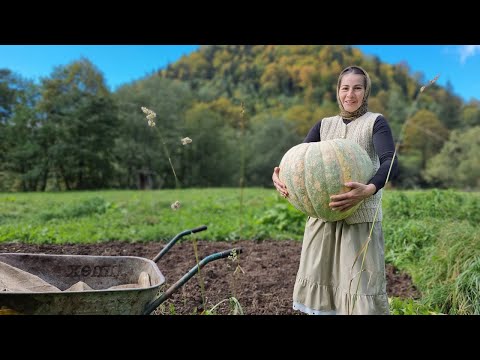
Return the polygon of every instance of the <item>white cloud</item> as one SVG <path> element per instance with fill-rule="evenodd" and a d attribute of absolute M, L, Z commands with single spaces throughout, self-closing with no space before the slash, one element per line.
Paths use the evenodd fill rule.
<path fill-rule="evenodd" d="M 460 47 L 459 51 L 460 55 L 460 61 L 463 65 L 466 62 L 467 58 L 468 58 L 475 55 L 476 53 L 480 53 L 480 45 L 464 45 Z"/>

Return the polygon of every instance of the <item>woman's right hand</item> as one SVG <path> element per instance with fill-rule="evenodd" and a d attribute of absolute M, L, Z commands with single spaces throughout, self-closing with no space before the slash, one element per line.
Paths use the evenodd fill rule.
<path fill-rule="evenodd" d="M 280 181 L 279 176 L 280 169 L 279 167 L 275 167 L 274 170 L 272 177 L 273 182 L 276 189 L 279 192 L 281 196 L 286 198 L 288 196 L 288 192 L 285 184 Z"/>

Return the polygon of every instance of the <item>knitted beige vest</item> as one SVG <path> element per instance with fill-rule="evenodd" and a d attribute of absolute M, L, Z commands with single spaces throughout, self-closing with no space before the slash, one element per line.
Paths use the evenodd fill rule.
<path fill-rule="evenodd" d="M 357 143 L 364 149 L 370 157 L 374 167 L 374 175 L 380 166 L 379 156 L 375 151 L 373 143 L 373 126 L 376 119 L 381 114 L 368 112 L 348 124 L 344 124 L 343 120 L 339 115 L 322 119 L 321 123 L 320 134 L 321 141 L 339 138 L 349 139 Z M 373 222 L 374 216 L 377 206 L 381 202 L 382 192 L 382 188 L 374 195 L 364 200 L 360 206 L 352 215 L 345 219 L 346 224 L 351 224 L 369 222 Z M 380 206 L 376 221 L 382 221 L 382 208 Z"/>

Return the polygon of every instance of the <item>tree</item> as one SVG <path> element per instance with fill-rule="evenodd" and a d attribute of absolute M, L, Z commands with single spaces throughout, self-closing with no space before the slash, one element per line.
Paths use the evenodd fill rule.
<path fill-rule="evenodd" d="M 50 170 L 53 176 L 62 180 L 66 189 L 90 189 L 107 187 L 113 172 L 112 164 L 114 139 L 117 133 L 117 121 L 115 105 L 107 88 L 102 73 L 88 60 L 83 58 L 66 66 L 58 66 L 49 77 L 42 79 L 42 99 L 39 104 L 39 110 L 43 112 L 44 120 L 43 125 L 50 129 L 48 133 L 48 155 L 51 160 Z"/>
<path fill-rule="evenodd" d="M 16 175 L 19 182 L 19 189 L 23 191 L 36 191 L 38 188 L 43 189 L 46 183 L 46 174 L 48 174 L 48 158 L 44 150 L 43 152 L 41 139 L 43 130 L 39 125 L 39 119 L 37 114 L 35 108 L 39 93 L 38 87 L 32 82 L 27 80 L 18 82 L 18 93 L 16 97 L 17 101 L 13 109 L 13 112 L 9 122 L 9 150 L 6 156 L 5 167 L 10 171 Z"/>
<path fill-rule="evenodd" d="M 5 156 L 10 148 L 8 134 L 9 124 L 13 111 L 13 109 L 16 103 L 18 77 L 8 69 L 0 69 L 0 163 L 5 162 Z"/>
<path fill-rule="evenodd" d="M 0 69 L 0 123 L 5 124 L 12 114 L 14 106 L 16 102 L 16 96 L 17 92 L 16 85 L 19 80 L 18 76 L 17 76 L 8 69 Z"/>
<path fill-rule="evenodd" d="M 123 86 L 113 95 L 119 110 L 118 117 L 120 132 L 115 145 L 115 157 L 114 164 L 116 171 L 116 177 L 115 186 L 144 189 L 148 188 L 175 187 L 175 182 L 170 165 L 165 153 L 163 141 L 182 180 L 180 163 L 183 149 L 180 144 L 180 139 L 187 136 L 195 137 L 185 131 L 185 125 L 184 116 L 186 109 L 190 108 L 193 98 L 192 93 L 187 83 L 157 77 L 141 80 L 135 83 Z M 150 128 L 141 107 L 146 107 L 157 113 L 156 128 Z"/>
<path fill-rule="evenodd" d="M 465 128 L 469 128 L 477 126 L 480 126 L 480 101 L 471 100 L 468 104 L 464 105 L 460 113 L 460 126 Z"/>
<path fill-rule="evenodd" d="M 392 129 L 392 133 L 396 139 L 400 136 L 400 131 L 406 119 L 409 105 L 407 102 L 405 97 L 397 86 L 394 86 L 389 93 L 386 107 L 387 111 L 384 114 L 390 125 Z"/>
<path fill-rule="evenodd" d="M 313 125 L 314 124 L 313 120 L 312 106 L 296 105 L 289 108 L 285 115 L 286 120 L 288 120 L 293 126 L 295 134 L 301 136 L 305 136 Z"/>
<path fill-rule="evenodd" d="M 453 94 L 453 87 L 451 83 L 447 80 L 446 88 L 438 90 L 435 94 L 436 102 L 439 106 L 439 110 L 437 114 L 441 122 L 449 129 L 453 129 L 459 126 L 460 115 L 462 104 L 462 100 L 457 96 Z"/>
<path fill-rule="evenodd" d="M 428 160 L 439 151 L 448 137 L 448 131 L 442 124 L 438 118 L 433 112 L 426 110 L 420 110 L 411 118 L 407 120 L 407 124 L 405 129 L 404 148 L 408 151 L 420 150 L 421 158 L 421 169 L 425 169 Z"/>
<path fill-rule="evenodd" d="M 238 181 L 240 174 L 240 146 L 235 139 L 235 134 L 233 129 L 226 125 L 224 119 L 217 113 L 213 111 L 203 104 L 196 104 L 185 114 L 186 128 L 186 134 L 190 134 L 193 141 L 189 146 L 184 148 L 184 156 L 182 160 L 182 165 L 183 183 L 189 186 L 201 186 L 205 187 L 216 186 L 238 186 Z"/>
<path fill-rule="evenodd" d="M 42 155 L 39 143 L 39 136 L 41 129 L 38 125 L 38 117 L 35 111 L 35 106 L 39 98 L 38 87 L 31 81 L 5 69 L 0 71 L 0 170 L 5 170 L 9 175 L 11 182 L 6 190 L 12 190 L 35 191 L 39 182 L 43 179 L 45 159 Z"/>
<path fill-rule="evenodd" d="M 448 187 L 476 189 L 480 189 L 480 161 L 478 155 L 480 152 L 480 126 L 475 127 L 464 131 L 457 130 L 452 132 L 450 139 L 443 147 L 440 152 L 429 161 L 425 174 L 425 178 L 433 184 Z"/>
<path fill-rule="evenodd" d="M 271 177 L 274 166 L 278 166 L 284 154 L 293 146 L 300 143 L 304 136 L 296 135 L 293 124 L 281 118 L 267 117 L 264 119 L 252 119 L 253 124 L 252 129 L 248 136 L 247 143 L 249 144 L 247 153 L 246 170 L 247 183 L 264 186 L 272 186 Z"/>

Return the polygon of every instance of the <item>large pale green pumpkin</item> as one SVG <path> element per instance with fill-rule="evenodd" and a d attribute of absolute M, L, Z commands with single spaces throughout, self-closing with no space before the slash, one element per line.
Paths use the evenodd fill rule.
<path fill-rule="evenodd" d="M 295 208 L 311 217 L 320 218 L 326 221 L 338 221 L 346 218 L 356 211 L 361 203 L 346 211 L 332 211 L 328 205 L 331 201 L 329 196 L 351 191 L 344 184 L 351 181 L 365 183 L 373 177 L 374 170 L 372 162 L 366 151 L 353 141 L 342 139 L 336 139 L 310 143 L 303 143 L 295 146 L 286 152 L 281 161 L 279 178 L 286 185 L 289 195 L 287 199 Z"/>

